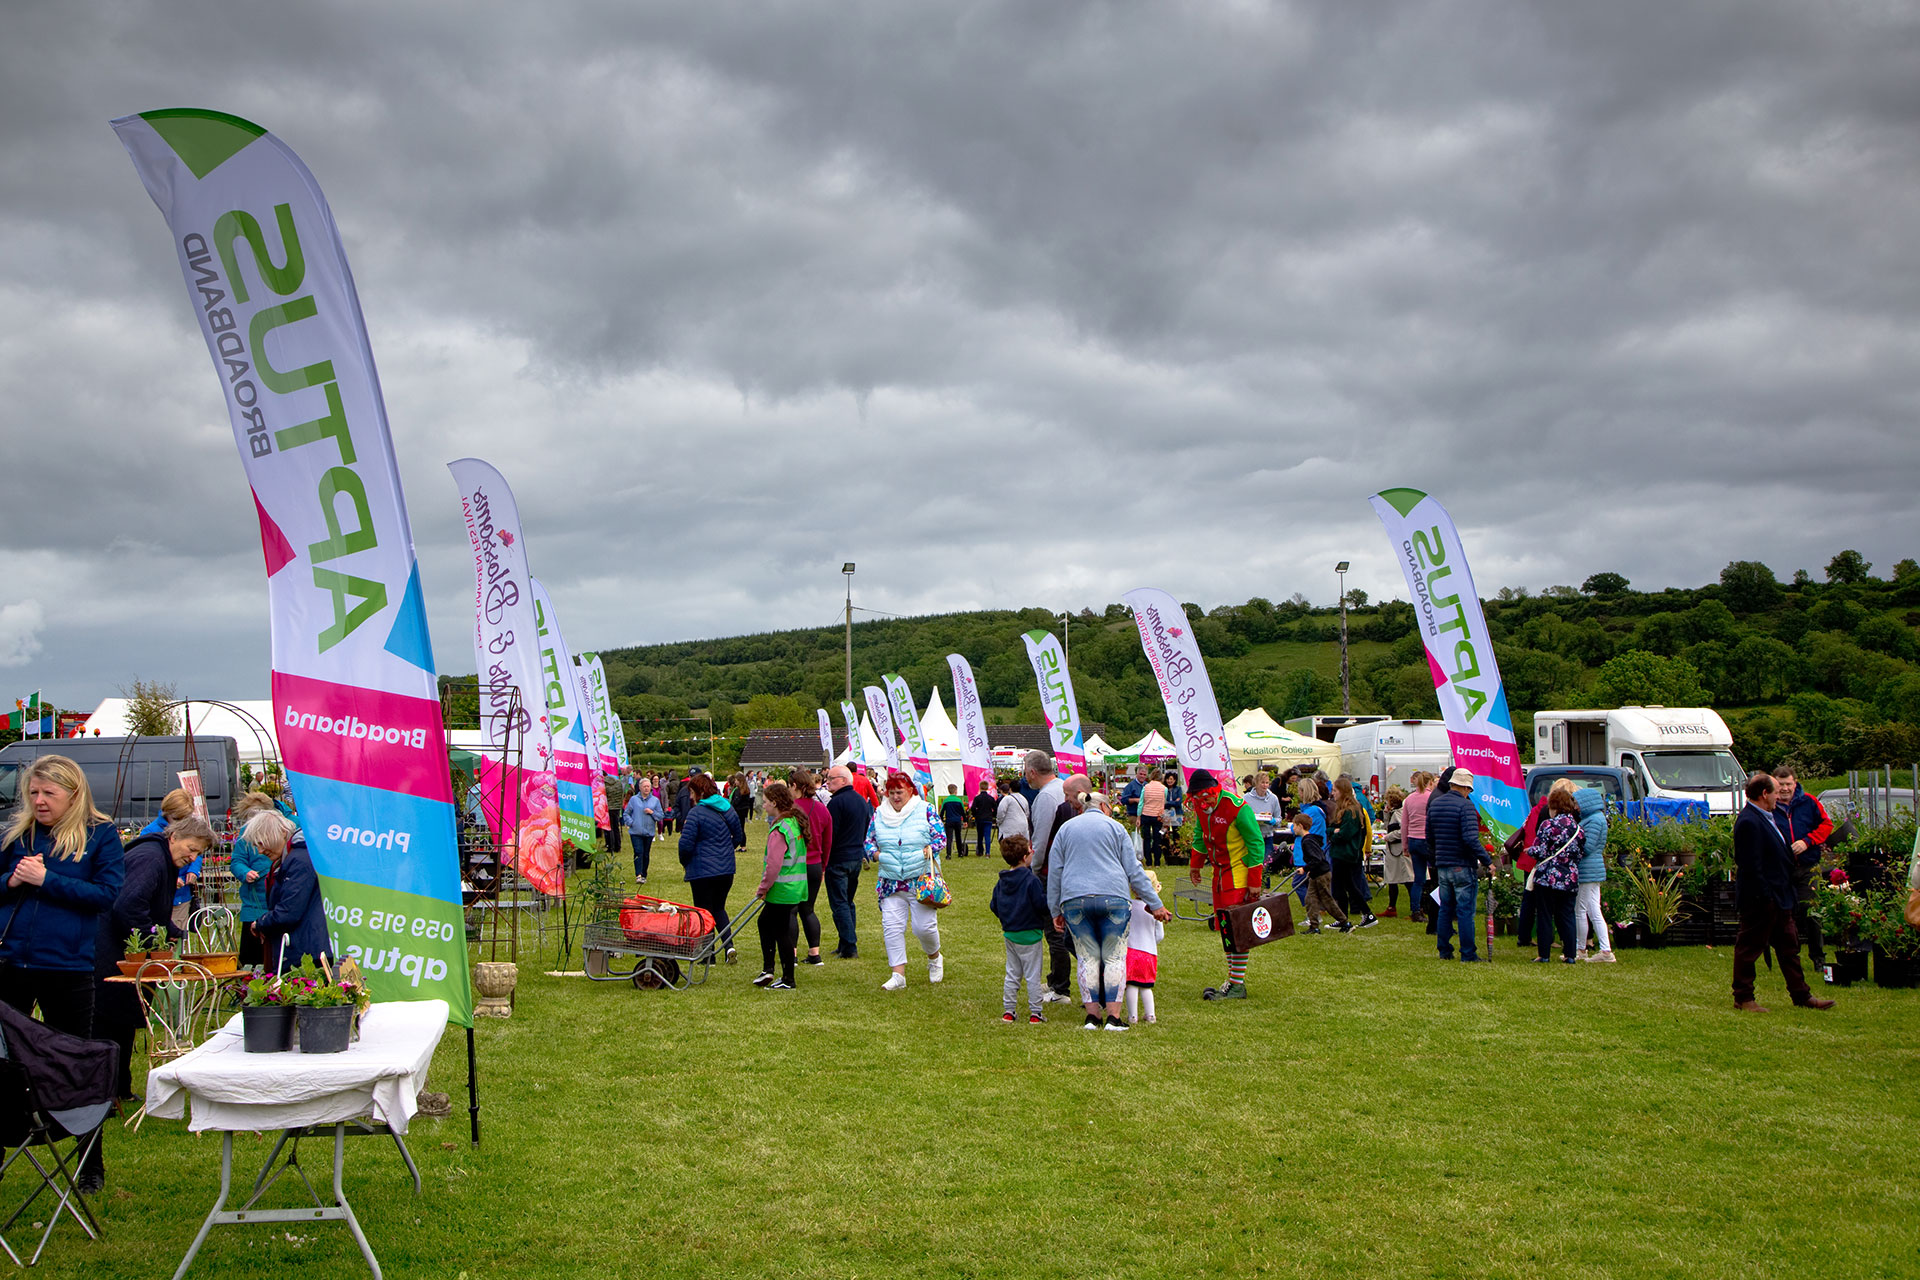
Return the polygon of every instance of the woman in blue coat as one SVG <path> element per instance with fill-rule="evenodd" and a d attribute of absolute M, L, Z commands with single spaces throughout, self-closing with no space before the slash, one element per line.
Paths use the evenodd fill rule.
<path fill-rule="evenodd" d="M 272 860 L 251 845 L 242 834 L 234 839 L 231 850 L 231 872 L 238 888 L 239 910 L 239 964 L 244 967 L 265 965 L 266 957 L 260 936 L 249 927 L 266 915 L 268 881 L 273 869 Z M 270 796 L 258 791 L 244 794 L 233 806 L 233 818 L 240 830 L 256 813 L 274 810 L 277 806 Z"/>
<path fill-rule="evenodd" d="M 277 811 L 259 813 L 247 821 L 240 837 L 270 859 L 275 867 L 269 882 L 265 914 L 251 926 L 263 942 L 268 967 L 278 973 L 297 967 L 306 957 L 332 957 L 333 947 L 326 928 L 323 899 L 307 846 L 297 827 Z"/>
<path fill-rule="evenodd" d="M 726 905 L 736 872 L 735 851 L 745 845 L 744 828 L 733 806 L 719 794 L 713 779 L 703 772 L 690 777 L 682 789 L 695 801 L 686 814 L 679 841 L 679 853 L 695 906 L 712 914 L 718 934 L 726 940 L 725 955 L 728 964 L 737 960 L 729 930 L 730 920 Z"/>
<path fill-rule="evenodd" d="M 112 907 L 124 880 L 124 855 L 120 837 L 108 817 L 95 808 L 85 775 L 71 758 L 48 754 L 33 761 L 20 781 L 21 803 L 0 847 L 0 988 L 0 999 L 29 1017 L 37 1003 L 45 1025 L 83 1038 L 94 1035 L 95 949 L 99 921 Z M 99 1141 L 95 1141 L 77 1180 L 81 1190 L 91 1193 L 105 1186 Z"/>

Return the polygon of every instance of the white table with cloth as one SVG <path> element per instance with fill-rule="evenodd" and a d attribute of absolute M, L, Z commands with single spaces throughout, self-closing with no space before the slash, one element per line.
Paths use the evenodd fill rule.
<path fill-rule="evenodd" d="M 379 1264 L 341 1188 L 345 1139 L 350 1134 L 391 1134 L 419 1192 L 419 1176 L 403 1140 L 434 1053 L 447 1024 L 449 1008 L 444 1000 L 374 1003 L 362 1016 L 359 1037 L 343 1054 L 245 1053 L 239 1014 L 189 1054 L 155 1069 L 148 1077 L 146 1111 L 153 1118 L 188 1118 L 191 1131 L 217 1130 L 223 1133 L 220 1194 L 174 1276 L 182 1278 L 214 1225 L 344 1220 L 376 1278 L 381 1276 Z M 233 1211 L 225 1208 L 231 1189 L 233 1133 L 282 1129 L 246 1203 Z M 312 1131 L 331 1127 L 333 1134 L 333 1205 L 324 1204 L 298 1162 L 298 1140 Z M 258 1199 L 290 1168 L 314 1200 L 313 1207 L 255 1209 Z"/>

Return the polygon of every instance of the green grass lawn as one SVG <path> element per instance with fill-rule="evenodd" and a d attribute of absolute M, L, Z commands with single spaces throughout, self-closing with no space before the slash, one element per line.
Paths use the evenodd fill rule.
<path fill-rule="evenodd" d="M 907 991 L 888 995 L 870 877 L 860 903 L 862 959 L 802 969 L 797 993 L 752 990 L 756 943 L 702 988 L 677 994 L 542 975 L 550 965 L 523 952 L 516 1016 L 478 1027 L 484 1143 L 467 1145 L 462 1032 L 450 1028 L 435 1063 L 434 1087 L 454 1092 L 453 1120 L 417 1120 L 409 1139 L 426 1184 L 414 1199 L 390 1146 L 365 1138 L 349 1152 L 348 1190 L 389 1277 L 554 1277 L 1654 1276 L 1835 1277 L 1915 1274 L 1920 1177 L 1920 992 L 1853 987 L 1828 1014 L 1791 1009 L 1777 976 L 1761 971 L 1766 1017 L 1731 1010 L 1729 950 L 1624 951 L 1616 966 L 1533 966 L 1503 937 L 1492 965 L 1441 964 L 1426 935 L 1402 918 L 1353 935 L 1289 939 L 1253 953 L 1249 1002 L 1207 1006 L 1197 994 L 1223 974 L 1218 944 L 1202 925 L 1172 923 L 1163 947 L 1158 1026 L 1116 1034 L 1082 1032 L 1070 1007 L 1044 1027 L 1000 1025 L 1001 941 L 985 905 L 999 860 L 950 860 L 956 903 L 942 915 L 947 982 L 930 988 L 917 961 Z M 220 1145 L 177 1122 L 149 1121 L 139 1133 L 109 1132 L 105 1242 L 90 1245 L 64 1224 L 44 1270 L 100 1278 L 170 1275 L 214 1195 Z M 343 1227 L 217 1228 L 191 1272 L 197 1277 L 366 1274 Z M 661 848 L 650 891 L 684 897 L 672 851 Z M 257 1166 L 268 1139 L 244 1137 L 238 1147 Z"/>

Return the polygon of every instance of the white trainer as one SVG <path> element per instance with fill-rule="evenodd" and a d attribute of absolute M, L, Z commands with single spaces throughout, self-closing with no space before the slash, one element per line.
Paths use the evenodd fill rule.
<path fill-rule="evenodd" d="M 904 975 L 899 973 L 892 973 L 880 988 L 884 991 L 898 991 L 904 989 L 907 984 Z"/>
<path fill-rule="evenodd" d="M 930 983 L 937 984 L 943 982 L 944 968 L 944 959 L 943 954 L 934 956 L 929 958 L 929 968 L 928 979 Z"/>

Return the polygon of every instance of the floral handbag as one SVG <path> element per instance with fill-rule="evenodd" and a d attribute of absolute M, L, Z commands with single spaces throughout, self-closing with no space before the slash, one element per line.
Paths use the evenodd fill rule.
<path fill-rule="evenodd" d="M 950 889 L 941 872 L 939 860 L 929 851 L 926 855 L 930 869 L 914 877 L 911 883 L 914 900 L 937 910 L 949 906 L 952 900 Z"/>

